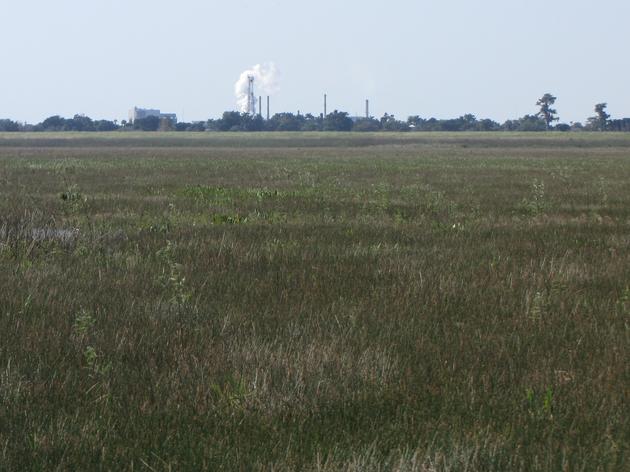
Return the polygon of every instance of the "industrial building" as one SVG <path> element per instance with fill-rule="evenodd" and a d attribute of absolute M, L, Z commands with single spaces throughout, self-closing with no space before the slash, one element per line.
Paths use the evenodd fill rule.
<path fill-rule="evenodd" d="M 146 109 L 135 107 L 129 111 L 129 119 L 130 123 L 134 123 L 136 119 L 141 119 L 146 118 L 151 116 L 155 116 L 162 119 L 162 118 L 170 120 L 173 124 L 177 124 L 177 115 L 172 113 L 163 113 L 157 109 Z"/>

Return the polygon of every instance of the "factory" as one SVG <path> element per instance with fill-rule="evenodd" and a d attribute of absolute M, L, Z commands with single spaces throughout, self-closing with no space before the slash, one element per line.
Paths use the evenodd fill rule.
<path fill-rule="evenodd" d="M 242 109 L 242 111 L 252 116 L 259 115 L 262 117 L 263 109 L 263 99 L 261 95 L 256 99 L 255 88 L 255 77 L 252 75 L 247 75 L 247 92 L 245 105 Z M 266 103 L 267 108 L 266 112 L 267 120 L 270 120 L 270 97 L 266 96 Z M 237 88 L 238 90 L 238 83 Z"/>
<path fill-rule="evenodd" d="M 166 119 L 170 120 L 173 124 L 177 124 L 177 115 L 172 113 L 163 113 L 157 109 L 146 109 L 135 107 L 129 111 L 129 122 L 134 123 L 136 119 L 141 119 L 153 116 L 157 117 L 161 119 Z"/>
<path fill-rule="evenodd" d="M 256 76 L 250 74 L 245 76 L 243 74 L 236 85 L 238 103 L 241 112 L 254 116 L 263 116 L 263 96 L 256 98 L 255 89 Z M 364 119 L 370 119 L 370 102 L 367 98 L 365 101 L 365 116 L 354 116 L 350 117 L 355 123 Z M 328 116 L 328 96 L 324 94 L 323 111 L 322 118 Z M 266 101 L 266 119 L 270 120 L 270 98 L 267 94 Z M 246 81 L 246 91 L 245 88 L 245 79 Z M 301 114 L 298 110 L 298 116 Z"/>

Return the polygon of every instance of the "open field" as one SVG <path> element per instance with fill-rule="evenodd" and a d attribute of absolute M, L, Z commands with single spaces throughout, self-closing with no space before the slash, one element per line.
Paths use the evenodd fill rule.
<path fill-rule="evenodd" d="M 217 134 L 0 134 L 0 470 L 263 470 L 448 471 L 452 470 L 619 471 L 630 468 L 630 135 L 618 134 Z"/>

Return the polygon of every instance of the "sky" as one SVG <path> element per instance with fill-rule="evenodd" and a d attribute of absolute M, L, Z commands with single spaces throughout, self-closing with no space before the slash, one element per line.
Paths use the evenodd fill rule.
<path fill-rule="evenodd" d="M 630 1 L 624 0 L 291 0 L 0 0 L 0 117 L 36 123 L 51 115 L 85 114 L 96 119 L 125 119 L 133 105 L 177 113 L 180 121 L 205 120 L 236 108 L 234 85 L 241 72 L 258 63 L 274 62 L 280 74 L 279 89 L 271 98 L 271 112 L 322 113 L 323 93 L 328 94 L 328 108 L 363 115 L 365 99 L 370 98 L 372 115 L 381 116 L 387 112 L 403 120 L 410 115 L 450 119 L 467 113 L 500 121 L 536 112 L 535 101 L 548 91 L 557 97 L 556 107 L 563 122 L 585 121 L 598 102 L 607 102 L 612 117 L 630 117 L 630 62 L 627 50 L 630 39 Z"/>

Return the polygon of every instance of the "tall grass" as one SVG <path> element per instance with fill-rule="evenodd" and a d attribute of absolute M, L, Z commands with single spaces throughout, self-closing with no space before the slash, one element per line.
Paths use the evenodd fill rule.
<path fill-rule="evenodd" d="M 108 137 L 74 137 L 71 144 L 57 135 L 0 145 L 0 470 L 385 470 L 408 471 L 487 470 L 625 470 L 629 464 L 630 425 L 628 421 L 630 280 L 630 156 L 618 137 L 588 135 L 576 141 L 549 135 L 532 147 L 529 136 L 510 135 L 509 140 L 494 135 L 425 137 L 421 143 L 398 135 L 336 138 L 321 136 L 317 146 L 304 146 L 303 138 L 246 137 L 238 135 L 205 136 L 192 147 L 157 136 L 141 146 Z"/>

